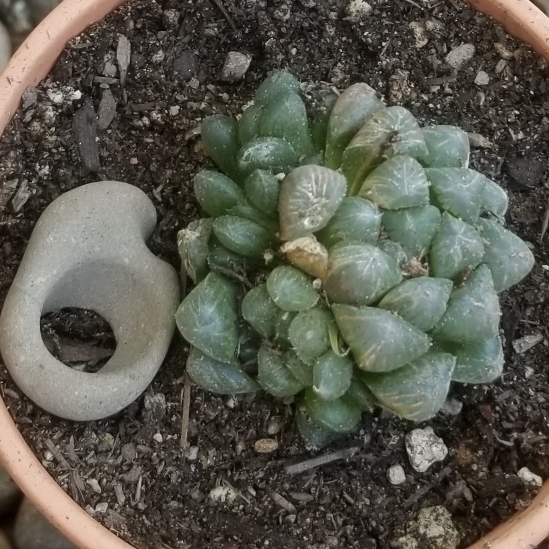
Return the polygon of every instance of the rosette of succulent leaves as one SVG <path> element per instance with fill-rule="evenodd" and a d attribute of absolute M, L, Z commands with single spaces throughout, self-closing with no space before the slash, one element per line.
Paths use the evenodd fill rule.
<path fill-rule="evenodd" d="M 433 417 L 444 404 L 451 382 L 487 383 L 501 375 L 504 359 L 498 331 L 500 312 L 498 294 L 523 279 L 533 267 L 534 256 L 523 241 L 503 226 L 508 200 L 505 191 L 493 181 L 468 166 L 470 149 L 467 133 L 447 125 L 420 127 L 413 115 L 401 106 L 386 107 L 371 87 L 364 83 L 353 84 L 340 95 L 327 91 L 312 107 L 302 94 L 299 82 L 289 72 L 276 72 L 259 86 L 253 102 L 238 120 L 222 115 L 207 117 L 200 128 L 204 149 L 221 171 L 205 170 L 194 177 L 195 194 L 206 216 L 191 223 L 177 235 L 182 264 L 195 284 L 175 314 L 178 328 L 191 346 L 186 368 L 194 383 L 214 393 L 233 394 L 264 390 L 277 398 L 296 397 L 296 425 L 309 448 L 318 448 L 358 425 L 362 413 L 378 405 L 408 420 L 423 421 Z"/>

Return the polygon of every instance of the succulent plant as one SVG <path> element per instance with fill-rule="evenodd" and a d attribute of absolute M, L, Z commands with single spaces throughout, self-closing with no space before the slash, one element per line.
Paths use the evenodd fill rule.
<path fill-rule="evenodd" d="M 238 121 L 222 114 L 204 119 L 202 126 L 203 147 L 222 172 L 205 170 L 194 177 L 195 194 L 206 216 L 179 232 L 179 248 L 185 270 L 196 284 L 176 312 L 177 327 L 191 345 L 186 371 L 199 386 L 217 393 L 242 393 L 263 389 L 277 398 L 296 397 L 297 425 L 308 446 L 319 447 L 356 426 L 363 412 L 381 406 L 408 420 L 423 421 L 434 416 L 445 401 L 451 382 L 487 383 L 501 375 L 504 355 L 498 332 L 500 314 L 498 294 L 522 280 L 532 268 L 535 259 L 527 245 L 503 226 L 508 196 L 496 183 L 469 167 L 469 136 L 457 127 L 440 125 L 421 128 L 410 112 L 401 106 L 386 107 L 371 87 L 363 83 L 354 84 L 337 97 L 331 90 L 317 95 L 315 102 L 306 99 L 297 80 L 284 70 L 267 77 Z"/>

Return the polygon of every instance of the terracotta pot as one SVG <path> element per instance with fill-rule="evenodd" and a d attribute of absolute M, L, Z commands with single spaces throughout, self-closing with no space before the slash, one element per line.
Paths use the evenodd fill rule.
<path fill-rule="evenodd" d="M 57 484 L 41 464 L 27 445 L 14 423 L 2 399 L 0 399 L 0 460 L 20 487 L 36 506 L 61 532 L 81 549 L 133 549 L 129 545 L 118 538 L 97 522 L 74 502 Z M 2 133 L 19 105 L 21 95 L 28 85 L 37 85 L 47 74 L 68 41 L 93 23 L 99 21 L 126 0 L 64 0 L 31 34 L 14 55 L 5 71 L 0 76 L 0 134 Z M 532 549 L 549 535 L 549 481 L 547 481 L 529 507 L 500 526 L 468 549 Z M 493 17 L 503 25 L 509 33 L 527 42 L 541 55 L 549 61 L 549 19 L 528 0 L 468 0 L 476 9 Z"/>

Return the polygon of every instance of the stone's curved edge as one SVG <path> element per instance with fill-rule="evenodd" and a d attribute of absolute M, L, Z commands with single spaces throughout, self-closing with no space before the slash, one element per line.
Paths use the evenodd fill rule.
<path fill-rule="evenodd" d="M 102 19 L 112 11 L 128 0 L 64 0 L 39 24 L 13 55 L 8 65 L 0 75 L 0 133 L 1 135 L 18 108 L 21 96 L 28 86 L 36 86 L 48 73 L 68 41 L 85 30 L 90 25 Z"/>
<path fill-rule="evenodd" d="M 476 9 L 481 12 L 492 17 L 503 26 L 508 33 L 517 38 L 529 44 L 535 51 L 549 62 L 549 18 L 529 0 L 465 0 L 469 3 Z"/>
<path fill-rule="evenodd" d="M 57 484 L 30 450 L 12 419 L 4 402 L 0 398 L 0 460 L 6 470 L 26 495 L 43 515 L 72 542 L 82 549 L 135 549 L 113 534 L 89 515 Z"/>
<path fill-rule="evenodd" d="M 57 416 L 76 421 L 97 420 L 114 415 L 130 404 L 144 392 L 160 368 L 168 350 L 175 328 L 175 312 L 179 304 L 179 281 L 174 268 L 154 255 L 147 247 L 145 239 L 154 229 L 156 217 L 155 207 L 144 192 L 131 185 L 115 181 L 108 181 L 81 186 L 60 196 L 43 213 L 32 234 L 0 315 L 0 348 L 6 367 L 21 390 L 40 407 Z M 110 323 L 116 337 L 117 347 L 112 357 L 99 372 L 92 374 L 68 368 L 50 354 L 43 343 L 38 321 L 43 313 L 68 306 L 93 310 L 100 314 Z"/>

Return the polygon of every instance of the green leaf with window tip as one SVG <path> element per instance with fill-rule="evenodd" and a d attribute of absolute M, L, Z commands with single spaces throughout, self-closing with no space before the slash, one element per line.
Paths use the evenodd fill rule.
<path fill-rule="evenodd" d="M 238 166 L 244 176 L 247 176 L 256 169 L 271 170 L 274 172 L 286 172 L 298 164 L 298 157 L 292 146 L 284 139 L 273 137 L 258 137 L 252 139 L 243 146 L 238 153 Z"/>
<path fill-rule="evenodd" d="M 206 117 L 202 122 L 201 127 L 201 136 L 204 149 L 209 157 L 220 167 L 222 171 L 235 181 L 241 181 L 241 176 L 237 161 L 237 155 L 239 146 L 238 123 L 234 118 L 224 115 L 214 115 Z"/>
<path fill-rule="evenodd" d="M 435 416 L 445 402 L 449 389 L 456 360 L 453 355 L 435 350 L 430 350 L 421 357 L 394 371 L 384 374 L 362 373 L 362 379 L 382 405 L 403 418 L 414 421 L 425 421 Z"/>
<path fill-rule="evenodd" d="M 326 143 L 329 121 L 331 113 L 339 97 L 333 91 L 326 91 L 318 100 L 316 107 L 312 116 L 311 129 L 311 134 L 315 150 L 323 153 L 326 147 Z"/>
<path fill-rule="evenodd" d="M 350 386 L 353 373 L 353 362 L 347 355 L 340 356 L 329 349 L 327 352 L 318 357 L 313 366 L 313 389 L 318 396 L 325 400 L 334 400 L 343 396 L 348 390 Z"/>
<path fill-rule="evenodd" d="M 245 257 L 257 258 L 262 256 L 266 250 L 271 246 L 273 239 L 271 233 L 256 223 L 240 217 L 235 216 L 223 215 L 214 220 L 213 227 L 213 231 L 219 242 L 229 250 Z"/>
<path fill-rule="evenodd" d="M 483 264 L 476 269 L 460 288 L 456 289 L 451 295 L 447 309 L 439 323 L 432 332 L 433 336 L 443 340 L 466 344 L 483 341 L 496 337 L 501 313 L 498 298 L 494 288 L 491 272 L 487 265 Z"/>
<path fill-rule="evenodd" d="M 282 240 L 292 240 L 309 235 L 325 227 L 336 212 L 346 194 L 346 182 L 344 177 L 336 171 L 316 165 L 308 165 L 295 168 L 285 177 L 281 185 L 279 203 L 280 232 Z"/>
<path fill-rule="evenodd" d="M 441 220 L 441 213 L 437 207 L 430 205 L 408 208 L 400 210 L 384 211 L 382 218 L 382 224 L 391 240 L 399 242 L 407 253 L 413 257 L 420 258 L 427 252 L 440 226 Z"/>
<path fill-rule="evenodd" d="M 386 210 L 394 210 L 425 205 L 429 203 L 429 184 L 423 168 L 419 162 L 410 156 L 394 156 L 381 164 L 368 175 L 361 185 L 358 195 L 371 201 Z"/>
<path fill-rule="evenodd" d="M 284 358 L 282 354 L 264 345 L 259 351 L 258 356 L 258 373 L 257 380 L 264 390 L 275 397 L 282 398 L 297 394 L 304 388 L 304 384 L 297 379 L 286 367 Z"/>
<path fill-rule="evenodd" d="M 293 348 L 302 361 L 309 362 L 313 361 L 330 348 L 330 339 L 329 334 L 330 330 L 334 324 L 334 320 L 330 311 L 316 307 L 308 310 L 299 312 L 293 320 L 289 328 L 289 338 Z"/>
<path fill-rule="evenodd" d="M 237 354 L 243 370 L 248 374 L 257 375 L 257 355 L 262 342 L 262 341 L 257 332 L 250 326 L 245 324 L 240 326 L 240 330 Z"/>
<path fill-rule="evenodd" d="M 467 133 L 457 127 L 448 125 L 436 125 L 423 128 L 423 136 L 429 153 L 421 159 L 425 166 L 434 168 L 443 167 L 468 168 L 470 152 L 470 145 Z"/>
<path fill-rule="evenodd" d="M 360 408 L 340 398 L 328 401 L 323 399 L 311 388 L 306 388 L 304 400 L 307 413 L 314 423 L 324 428 L 335 432 L 342 433 L 350 431 L 359 423 L 361 415 Z"/>
<path fill-rule="evenodd" d="M 337 170 L 341 165 L 343 152 L 364 123 L 378 111 L 385 108 L 383 102 L 379 99 L 375 90 L 365 83 L 357 83 L 346 89 L 338 99 L 330 114 L 327 131 L 325 149 L 326 166 Z"/>
<path fill-rule="evenodd" d="M 177 310 L 175 317 L 176 323 L 181 333 L 186 340 L 201 351 L 212 358 L 221 362 L 231 362 L 234 357 L 238 342 L 238 328 L 235 295 L 226 279 L 214 273 L 210 273 L 188 294 Z"/>
<path fill-rule="evenodd" d="M 283 356 L 284 362 L 287 368 L 292 374 L 297 379 L 305 386 L 312 386 L 313 382 L 313 365 L 302 361 L 294 350 L 286 351 Z"/>
<path fill-rule="evenodd" d="M 406 280 L 389 291 L 379 303 L 378 307 L 396 312 L 405 320 L 425 332 L 432 330 L 440 320 L 446 309 L 453 286 L 452 281 L 447 279 L 426 277 L 413 278 L 415 279 Z"/>
<path fill-rule="evenodd" d="M 439 278 L 446 278 L 454 280 L 468 270 L 474 269 L 482 260 L 485 252 L 482 238 L 479 234 L 471 225 L 445 212 L 442 215 L 441 225 L 432 243 L 430 253 L 430 267 L 435 276 Z"/>
<path fill-rule="evenodd" d="M 273 337 L 275 332 L 275 323 L 280 310 L 268 294 L 266 284 L 264 283 L 250 290 L 246 295 L 242 301 L 241 310 L 243 318 L 264 338 L 269 339 Z"/>
<path fill-rule="evenodd" d="M 260 135 L 266 137 L 276 137 L 284 139 L 290 143 L 295 151 L 299 156 L 311 154 L 315 151 L 309 129 L 306 106 L 300 96 L 296 93 L 289 93 L 281 96 L 265 105 L 262 117 L 260 123 Z"/>
<path fill-rule="evenodd" d="M 300 93 L 300 83 L 292 74 L 283 70 L 274 72 L 263 81 L 258 88 L 255 95 L 255 103 L 259 105 L 266 105 L 281 97 L 291 93 Z"/>
<path fill-rule="evenodd" d="M 507 211 L 508 205 L 508 197 L 503 188 L 489 178 L 485 178 L 485 182 L 483 191 L 481 207 L 481 212 L 492 214 L 499 217 L 503 217 Z"/>
<path fill-rule="evenodd" d="M 286 311 L 279 309 L 275 322 L 275 340 L 278 344 L 283 346 L 287 346 L 291 345 L 289 338 L 289 328 L 296 314 L 295 312 Z"/>
<path fill-rule="evenodd" d="M 212 230 L 213 220 L 209 218 L 203 218 L 192 222 L 184 229 L 178 232 L 177 237 L 178 245 L 178 249 L 185 272 L 196 283 L 200 282 L 209 272 L 208 257 L 209 253 L 209 242 Z"/>
<path fill-rule="evenodd" d="M 241 271 L 256 267 L 260 264 L 259 259 L 246 258 L 236 253 L 229 250 L 223 246 L 212 233 L 209 244 L 209 254 L 207 259 L 209 267 L 213 270 L 217 268 Z"/>
<path fill-rule="evenodd" d="M 328 223 L 323 229 L 316 233 L 316 237 L 328 248 L 330 248 L 339 242 L 352 240 L 365 242 L 375 244 L 378 240 L 382 216 L 377 206 L 370 201 L 360 197 L 344 197 L 335 213 Z"/>
<path fill-rule="evenodd" d="M 495 290 L 499 293 L 520 282 L 531 270 L 535 262 L 533 254 L 524 241 L 494 221 L 480 218 L 479 223 L 479 230 L 484 242 L 485 254 L 482 262 L 487 264 L 491 271 Z"/>
<path fill-rule="evenodd" d="M 377 243 L 377 247 L 392 258 L 401 270 L 405 266 L 409 259 L 408 255 L 400 243 L 389 239 L 380 239 Z"/>
<path fill-rule="evenodd" d="M 377 400 L 373 394 L 359 377 L 356 373 L 352 377 L 349 388 L 342 398 L 355 406 L 359 407 L 363 411 L 373 411 L 378 404 Z"/>
<path fill-rule="evenodd" d="M 226 215 L 239 217 L 255 223 L 270 233 L 273 237 L 278 231 L 278 224 L 276 220 L 267 216 L 255 208 L 245 200 L 246 201 L 242 202 L 227 210 Z"/>
<path fill-rule="evenodd" d="M 244 372 L 236 359 L 226 363 L 218 361 L 208 356 L 195 347 L 191 347 L 186 365 L 186 370 L 192 381 L 202 388 L 211 392 L 218 394 L 233 394 L 248 393 L 258 391 L 261 387 L 248 374 Z"/>
<path fill-rule="evenodd" d="M 290 311 L 295 312 L 309 309 L 315 305 L 319 299 L 319 295 L 313 287 L 312 280 L 306 275 L 297 269 L 289 266 L 278 266 L 269 275 L 267 279 L 267 289 L 270 296 L 278 307 L 286 311 Z"/>
<path fill-rule="evenodd" d="M 374 372 L 387 372 L 397 369 L 427 352 L 431 344 L 428 336 L 411 324 L 398 316 L 388 311 L 372 307 L 356 307 L 334 303 L 332 310 L 341 335 L 351 350 L 358 366 L 362 370 Z"/>
<path fill-rule="evenodd" d="M 430 184 L 435 205 L 470 224 L 476 224 L 480 213 L 486 178 L 478 172 L 465 168 L 430 168 L 425 170 Z"/>
<path fill-rule="evenodd" d="M 373 169 L 385 159 L 399 155 L 405 155 L 414 158 L 421 158 L 428 154 L 422 132 L 416 120 L 408 110 L 399 106 L 392 106 L 375 113 L 369 120 L 365 122 L 353 138 L 344 152 L 342 165 L 343 171 L 350 185 L 349 195 L 357 195 L 364 180 Z"/>
<path fill-rule="evenodd" d="M 338 438 L 338 434 L 333 431 L 333 430 L 322 427 L 313 422 L 307 413 L 304 402 L 297 407 L 296 416 L 296 421 L 299 432 L 304 442 L 305 448 L 310 451 L 313 451 L 321 449 L 329 444 L 333 441 Z"/>
<path fill-rule="evenodd" d="M 219 172 L 208 170 L 203 170 L 194 177 L 194 189 L 196 197 L 203 210 L 212 217 L 216 217 L 226 214 L 228 210 L 232 208 L 239 203 L 245 201 L 245 195 L 241 188 L 233 181 L 223 174 Z"/>
<path fill-rule="evenodd" d="M 375 246 L 366 243 L 342 242 L 330 249 L 327 275 L 323 282 L 323 286 L 330 300 L 334 302 L 358 305 L 366 305 L 376 302 L 390 289 L 402 281 L 402 274 L 395 260 Z"/>
<path fill-rule="evenodd" d="M 477 384 L 490 382 L 500 377 L 503 370 L 504 362 L 504 356 L 500 338 L 498 336 L 484 341 L 462 345 L 452 344 L 446 344 L 444 349 L 456 356 L 456 366 L 452 376 L 452 380 L 462 383 Z"/>
<path fill-rule="evenodd" d="M 245 192 L 251 204 L 261 212 L 266 215 L 271 216 L 275 216 L 278 208 L 278 200 L 280 189 L 280 184 L 277 178 L 269 172 L 264 170 L 255 170 L 247 177 L 244 183 Z"/>
<path fill-rule="evenodd" d="M 261 105 L 253 104 L 244 110 L 238 123 L 238 131 L 240 144 L 244 145 L 254 138 L 259 137 L 261 120 L 263 113 L 263 108 Z"/>

